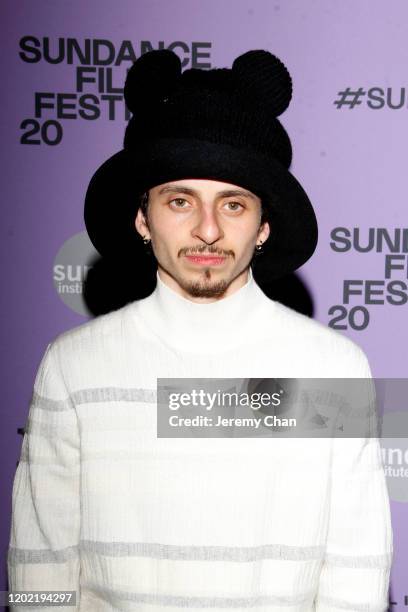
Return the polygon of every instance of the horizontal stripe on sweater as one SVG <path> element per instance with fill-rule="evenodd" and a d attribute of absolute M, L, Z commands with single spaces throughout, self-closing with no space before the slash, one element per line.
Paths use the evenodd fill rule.
<path fill-rule="evenodd" d="M 325 553 L 324 546 L 295 546 L 276 544 L 269 544 L 251 547 L 213 546 L 185 546 L 168 544 L 137 542 L 132 543 L 122 542 L 106 542 L 86 540 L 81 540 L 78 546 L 72 546 L 58 550 L 9 548 L 9 562 L 13 564 L 22 563 L 59 563 L 67 561 L 82 551 L 99 555 L 117 557 L 138 556 L 170 560 L 181 560 L 243 562 L 254 562 L 267 559 L 276 559 L 298 561 L 320 560 L 324 563 L 341 567 L 368 568 L 385 568 L 390 567 L 392 558 L 390 554 L 352 556 Z"/>

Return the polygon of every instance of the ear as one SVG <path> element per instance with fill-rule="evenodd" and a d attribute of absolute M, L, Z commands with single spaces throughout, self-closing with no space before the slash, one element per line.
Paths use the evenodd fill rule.
<path fill-rule="evenodd" d="M 128 71 L 124 88 L 124 97 L 127 108 L 134 114 L 145 109 L 149 109 L 152 104 L 159 101 L 171 92 L 181 75 L 181 62 L 177 54 L 169 50 L 164 49 L 162 50 L 155 50 L 145 53 L 136 60 Z"/>
<path fill-rule="evenodd" d="M 262 241 L 262 243 L 266 242 L 270 234 L 270 226 L 268 221 L 265 221 L 260 227 L 258 231 L 258 239 Z"/>
<path fill-rule="evenodd" d="M 288 106 L 292 97 L 292 79 L 286 67 L 278 57 L 267 51 L 263 50 L 251 50 L 241 55 L 234 60 L 232 68 L 237 84 L 237 93 L 249 102 L 253 104 L 256 102 L 267 108 L 271 114 L 276 117 L 284 112 Z"/>
<path fill-rule="evenodd" d="M 143 237 L 150 237 L 150 231 L 147 224 L 147 221 L 140 207 L 138 208 L 137 214 L 135 218 L 135 227 L 138 233 Z"/>

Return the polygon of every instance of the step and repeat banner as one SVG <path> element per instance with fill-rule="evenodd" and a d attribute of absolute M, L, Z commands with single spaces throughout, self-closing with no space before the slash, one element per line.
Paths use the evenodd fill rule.
<path fill-rule="evenodd" d="M 379 0 L 328 2 L 324 0 L 280 2 L 276 0 L 192 0 L 101 0 L 50 2 L 46 0 L 7 0 L 2 3 L 3 45 L 2 62 L 2 162 L 3 188 L 1 232 L 3 317 L 2 336 L 4 383 L 2 436 L 3 496 L 1 519 L 2 589 L 7 590 L 6 555 L 10 528 L 11 490 L 35 374 L 45 347 L 56 335 L 116 306 L 137 288 L 138 278 L 125 274 L 118 264 L 100 274 L 88 296 L 84 290 L 87 273 L 97 266 L 98 256 L 87 236 L 83 220 L 84 197 L 91 175 L 104 160 L 122 148 L 125 126 L 130 117 L 124 105 L 123 86 L 127 71 L 138 56 L 152 49 L 172 49 L 180 56 L 184 68 L 230 67 L 234 58 L 250 49 L 266 49 L 277 55 L 286 64 L 293 79 L 293 101 L 280 118 L 293 143 L 292 171 L 304 187 L 314 205 L 319 225 L 319 245 L 313 257 L 292 279 L 290 286 L 301 293 L 312 317 L 356 341 L 367 353 L 374 377 L 405 378 L 407 373 L 408 228 L 406 222 L 407 173 L 406 154 L 408 105 L 407 86 L 408 45 L 406 35 L 408 6 L 401 0 L 389 5 Z M 401 437 L 383 455 L 391 499 L 395 549 L 389 606 L 400 612 L 408 606 L 407 566 L 408 562 L 408 442 Z"/>

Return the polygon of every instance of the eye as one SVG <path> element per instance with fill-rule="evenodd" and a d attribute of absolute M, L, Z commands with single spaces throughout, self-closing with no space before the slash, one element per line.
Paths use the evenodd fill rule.
<path fill-rule="evenodd" d="M 181 198 L 176 198 L 172 200 L 168 203 L 172 204 L 173 202 L 177 203 L 175 207 L 178 208 L 185 208 L 185 207 L 178 204 L 183 203 L 188 203 L 185 199 Z"/>
<path fill-rule="evenodd" d="M 240 208 L 244 208 L 244 206 L 240 203 L 235 201 L 231 201 L 226 203 L 228 205 L 233 204 L 231 205 L 242 207 Z M 236 207 L 231 209 L 230 210 L 234 211 L 240 210 Z"/>

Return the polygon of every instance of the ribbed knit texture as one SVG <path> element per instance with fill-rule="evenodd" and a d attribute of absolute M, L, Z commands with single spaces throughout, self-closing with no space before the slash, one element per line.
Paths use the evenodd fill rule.
<path fill-rule="evenodd" d="M 8 562 L 10 590 L 77 590 L 77 606 L 64 609 L 85 612 L 125 611 L 154 612 L 207 609 L 214 611 L 229 610 L 339 612 L 344 610 L 386 612 L 392 554 L 392 533 L 389 502 L 378 439 L 160 438 L 156 436 L 156 378 L 161 377 L 371 377 L 367 357 L 354 341 L 266 297 L 256 284 L 250 270 L 247 284 L 225 299 L 208 304 L 196 304 L 179 295 L 157 277 L 158 284 L 152 295 L 59 335 L 47 347 L 38 369 L 20 458 L 13 486 L 13 512 Z"/>
<path fill-rule="evenodd" d="M 127 74 L 124 90 L 126 105 L 133 115 L 126 133 L 125 146 L 144 150 L 146 142 L 163 138 L 197 140 L 227 144 L 255 151 L 276 159 L 286 168 L 290 167 L 292 156 L 291 144 L 287 132 L 277 118 L 288 108 L 292 95 L 292 79 L 284 63 L 276 55 L 264 50 L 251 50 L 234 59 L 232 68 L 196 69 L 186 69 L 181 74 L 181 65 L 177 55 L 170 50 L 155 50 L 143 55 L 135 61 Z"/>

